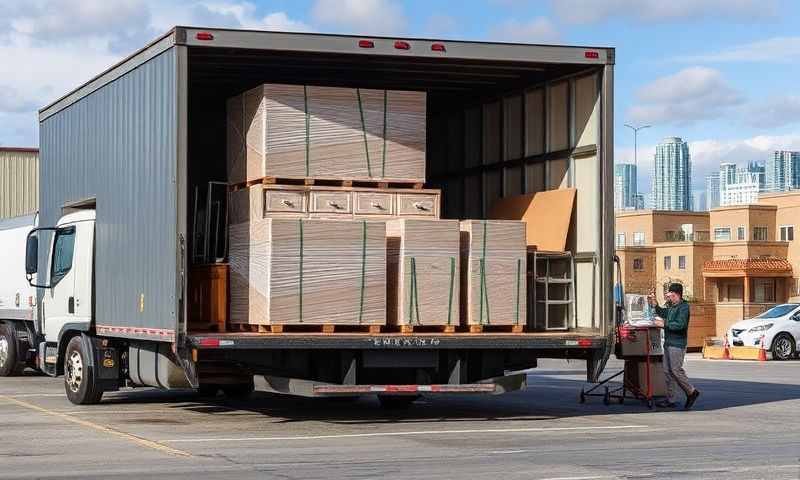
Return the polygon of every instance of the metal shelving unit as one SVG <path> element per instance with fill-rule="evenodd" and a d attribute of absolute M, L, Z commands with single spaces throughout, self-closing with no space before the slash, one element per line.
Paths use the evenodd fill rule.
<path fill-rule="evenodd" d="M 535 330 L 553 331 L 558 330 L 568 330 L 575 326 L 575 271 L 574 258 L 570 252 L 554 252 L 532 251 L 529 255 L 530 269 L 532 273 L 529 288 L 529 326 Z"/>

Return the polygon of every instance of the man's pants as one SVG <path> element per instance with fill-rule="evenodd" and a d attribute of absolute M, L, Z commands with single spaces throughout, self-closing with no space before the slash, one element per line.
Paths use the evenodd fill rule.
<path fill-rule="evenodd" d="M 671 346 L 665 346 L 663 360 L 663 364 L 667 394 L 667 397 L 670 402 L 675 402 L 675 383 L 684 391 L 687 396 L 695 390 L 688 378 L 683 367 L 685 353 L 685 349 Z"/>

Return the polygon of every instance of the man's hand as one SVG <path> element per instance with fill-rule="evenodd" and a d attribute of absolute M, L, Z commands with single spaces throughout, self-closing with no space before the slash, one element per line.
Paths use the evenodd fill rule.
<path fill-rule="evenodd" d="M 664 321 L 663 319 L 659 317 L 655 317 L 654 324 L 656 327 L 660 328 L 664 328 Z"/>

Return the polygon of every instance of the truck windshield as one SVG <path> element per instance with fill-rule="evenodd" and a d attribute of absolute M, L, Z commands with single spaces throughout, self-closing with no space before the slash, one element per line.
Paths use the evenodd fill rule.
<path fill-rule="evenodd" d="M 760 314 L 755 318 L 764 318 L 769 319 L 781 317 L 789 313 L 798 307 L 798 304 L 783 304 L 772 308 Z"/>

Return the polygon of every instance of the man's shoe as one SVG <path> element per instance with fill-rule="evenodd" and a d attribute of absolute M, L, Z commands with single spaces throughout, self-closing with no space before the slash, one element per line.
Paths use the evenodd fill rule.
<path fill-rule="evenodd" d="M 696 401 L 700 394 L 699 390 L 695 389 L 691 394 L 687 396 L 687 399 L 684 408 L 684 410 L 690 410 Z"/>
<path fill-rule="evenodd" d="M 656 406 L 660 408 L 676 408 L 677 404 L 668 400 L 665 399 L 660 401 L 656 403 Z"/>

